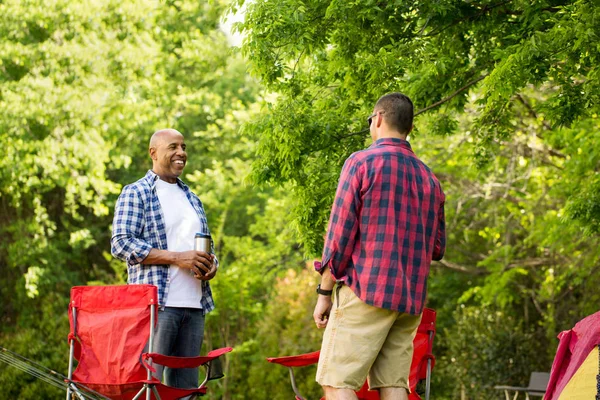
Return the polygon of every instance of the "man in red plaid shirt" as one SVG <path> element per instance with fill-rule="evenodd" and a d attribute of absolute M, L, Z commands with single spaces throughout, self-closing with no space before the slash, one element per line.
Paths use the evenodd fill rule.
<path fill-rule="evenodd" d="M 318 299 L 313 316 L 318 327 L 325 329 L 316 381 L 323 386 L 327 399 L 357 399 L 354 391 L 360 389 L 368 375 L 370 389 L 379 390 L 382 400 L 408 399 L 408 379 L 413 349 L 412 343 L 420 321 L 426 295 L 427 279 L 431 261 L 441 259 L 445 251 L 444 193 L 438 180 L 428 167 L 415 155 L 406 139 L 413 126 L 413 104 L 408 97 L 400 93 L 391 93 L 380 98 L 368 120 L 373 143 L 369 148 L 352 154 L 346 161 L 342 170 L 330 218 L 321 264 L 315 267 L 323 276 L 317 289 Z M 332 301 L 333 287 L 337 281 L 336 300 Z"/>

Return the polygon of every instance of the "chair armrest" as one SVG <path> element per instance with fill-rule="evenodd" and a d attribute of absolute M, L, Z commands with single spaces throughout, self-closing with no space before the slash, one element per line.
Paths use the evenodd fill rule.
<path fill-rule="evenodd" d="M 423 333 L 435 332 L 436 328 L 435 326 L 436 318 L 436 314 L 435 310 L 428 308 L 424 308 L 423 311 L 421 321 L 418 327 L 418 332 Z"/>
<path fill-rule="evenodd" d="M 535 390 L 529 390 L 527 391 L 530 396 L 544 396 L 546 392 L 545 391 Z"/>
<path fill-rule="evenodd" d="M 224 354 L 232 351 L 231 346 L 226 348 L 217 349 L 210 352 L 205 356 L 191 357 L 181 357 L 167 356 L 156 353 L 144 353 L 141 358 L 145 361 L 151 358 L 153 362 L 171 368 L 194 368 L 206 364 Z"/>
<path fill-rule="evenodd" d="M 521 387 L 503 386 L 494 386 L 494 389 L 501 390 L 508 390 L 517 391 L 521 392 L 530 391 L 531 389 L 525 387 Z"/>
<path fill-rule="evenodd" d="M 271 358 L 267 358 L 267 362 L 279 364 L 288 367 L 301 367 L 311 365 L 317 363 L 319 359 L 320 351 L 315 351 L 315 352 L 304 354 L 292 356 L 281 357 Z"/>

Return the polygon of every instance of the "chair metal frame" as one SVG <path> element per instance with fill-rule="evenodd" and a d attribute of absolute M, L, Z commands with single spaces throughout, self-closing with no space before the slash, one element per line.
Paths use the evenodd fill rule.
<path fill-rule="evenodd" d="M 496 389 L 505 391 L 504 392 L 506 400 L 511 400 L 508 392 L 513 391 L 514 393 L 512 400 L 516 400 L 520 393 L 524 392 L 526 400 L 530 400 L 530 396 L 543 397 L 546 391 L 546 387 L 548 383 L 550 374 L 543 372 L 532 372 L 530 376 L 528 387 L 522 387 L 504 386 L 502 385 L 493 387 Z"/>

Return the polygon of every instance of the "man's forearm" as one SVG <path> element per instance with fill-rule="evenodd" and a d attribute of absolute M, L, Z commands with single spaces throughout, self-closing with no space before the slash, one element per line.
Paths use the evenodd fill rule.
<path fill-rule="evenodd" d="M 178 252 L 163 250 L 152 248 L 144 260 L 141 261 L 141 264 L 162 265 L 173 265 L 185 269 L 198 270 L 203 273 L 209 273 L 213 267 L 214 261 L 214 257 L 210 254 L 203 251 L 192 250 L 188 251 Z"/>
<path fill-rule="evenodd" d="M 320 288 L 323 290 L 332 290 L 335 284 L 335 281 L 330 270 L 327 266 L 323 271 L 321 278 Z"/>
<path fill-rule="evenodd" d="M 166 264 L 168 265 L 173 264 L 177 264 L 177 259 L 178 253 L 166 250 L 161 250 L 153 248 L 148 255 L 142 262 L 142 264 Z"/>

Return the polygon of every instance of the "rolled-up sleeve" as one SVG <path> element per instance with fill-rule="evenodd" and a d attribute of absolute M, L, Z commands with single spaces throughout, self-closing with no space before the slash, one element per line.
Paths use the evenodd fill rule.
<path fill-rule="evenodd" d="M 148 255 L 153 247 L 148 243 L 142 239 L 145 224 L 144 207 L 140 195 L 136 189 L 130 185 L 124 187 L 122 192 L 117 201 L 113 222 L 113 228 L 111 240 L 111 252 L 113 256 L 126 262 L 130 266 L 140 264 Z"/>
<path fill-rule="evenodd" d="M 441 260 L 445 254 L 446 246 L 445 218 L 444 204 L 446 203 L 442 200 L 440 207 L 438 211 L 438 228 L 436 234 L 433 252 L 432 256 L 432 260 L 437 261 Z"/>

